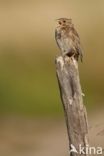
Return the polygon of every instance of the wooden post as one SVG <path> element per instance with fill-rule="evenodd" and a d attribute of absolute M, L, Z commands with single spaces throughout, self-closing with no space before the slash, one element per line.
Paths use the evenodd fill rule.
<path fill-rule="evenodd" d="M 82 156 L 86 156 L 86 145 L 88 146 L 88 129 L 86 109 L 84 105 L 83 104 L 83 99 L 82 97 L 83 95 L 80 84 L 78 68 L 78 64 L 76 60 L 73 58 L 69 58 L 68 56 L 62 57 L 64 56 L 60 56 L 55 59 L 56 66 L 56 70 L 59 86 L 61 99 L 63 104 L 64 111 L 67 128 L 69 144 L 69 150 L 70 156 L 77 156 L 81 155 Z M 85 153 L 80 153 L 79 148 L 79 146 L 84 147 L 84 151 Z M 73 146 L 75 147 L 77 151 L 75 153 L 75 151 L 73 152 L 74 149 Z"/>

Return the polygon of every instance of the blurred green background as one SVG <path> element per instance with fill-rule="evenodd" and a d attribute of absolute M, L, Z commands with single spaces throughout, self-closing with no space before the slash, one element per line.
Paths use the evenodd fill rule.
<path fill-rule="evenodd" d="M 60 99 L 56 76 L 54 60 L 56 55 L 59 55 L 59 50 L 55 42 L 54 36 L 54 32 L 56 25 L 55 19 L 62 17 L 72 18 L 75 26 L 80 36 L 83 48 L 84 54 L 84 59 L 83 64 L 79 63 L 80 78 L 83 90 L 85 94 L 84 102 L 89 110 L 93 110 L 98 105 L 103 105 L 104 97 L 104 59 L 103 61 L 104 53 L 104 7 L 104 0 L 97 1 L 99 0 L 86 1 L 82 0 L 77 1 L 75 0 L 52 0 L 54 1 L 46 0 L 42 1 L 38 0 L 23 0 L 19 1 L 15 0 L 14 1 L 10 0 L 9 1 L 5 0 L 6 1 L 0 1 L 0 68 L 0 115 L 7 115 L 11 114 L 16 115 L 43 116 L 62 116 L 62 107 Z"/>
<path fill-rule="evenodd" d="M 0 0 L 0 156 L 63 156 L 63 155 L 67 156 L 68 146 L 68 141 L 62 106 L 59 94 L 59 90 L 56 77 L 55 64 L 54 65 L 55 56 L 59 55 L 60 53 L 54 38 L 54 33 L 56 25 L 55 19 L 62 17 L 72 18 L 74 24 L 80 36 L 83 49 L 84 57 L 83 63 L 79 63 L 79 69 L 82 88 L 85 94 L 84 103 L 86 105 L 89 119 L 89 137 L 93 146 L 104 146 L 104 137 L 103 139 L 104 131 L 104 114 L 103 110 L 104 98 L 104 42 L 104 0 L 63 0 L 46 0 L 42 1 L 38 0 Z"/>

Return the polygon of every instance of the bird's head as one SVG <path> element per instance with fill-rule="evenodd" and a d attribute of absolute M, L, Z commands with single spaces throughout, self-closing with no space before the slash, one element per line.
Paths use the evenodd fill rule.
<path fill-rule="evenodd" d="M 72 27 L 72 19 L 63 18 L 59 18 L 58 20 L 57 18 L 57 22 L 59 27 L 64 27 L 62 28 L 69 26 L 67 27 Z"/>

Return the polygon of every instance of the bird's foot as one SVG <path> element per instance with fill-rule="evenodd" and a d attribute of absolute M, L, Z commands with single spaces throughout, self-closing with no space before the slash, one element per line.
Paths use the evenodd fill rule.
<path fill-rule="evenodd" d="M 66 62 L 66 63 L 70 64 L 71 59 L 69 59 L 71 58 L 65 55 L 64 58 Z"/>
<path fill-rule="evenodd" d="M 76 69 L 78 69 L 78 64 L 74 57 L 72 56 L 71 58 L 73 62 Z"/>
<path fill-rule="evenodd" d="M 69 64 L 71 60 L 71 59 L 67 54 L 69 53 L 63 53 L 62 55 L 64 62 Z"/>

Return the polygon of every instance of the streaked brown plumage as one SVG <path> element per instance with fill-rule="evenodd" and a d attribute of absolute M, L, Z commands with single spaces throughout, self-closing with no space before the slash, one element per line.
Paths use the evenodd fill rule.
<path fill-rule="evenodd" d="M 82 57 L 83 57 L 81 48 L 80 43 L 80 39 L 78 34 L 74 27 L 73 23 L 72 25 L 72 21 L 71 19 L 63 18 L 59 18 L 61 19 L 57 19 L 58 25 L 58 26 L 56 27 L 55 34 L 56 41 L 61 51 L 63 56 L 68 55 L 69 57 L 73 57 L 72 56 L 78 61 L 79 55 L 80 57 L 82 62 Z"/>

